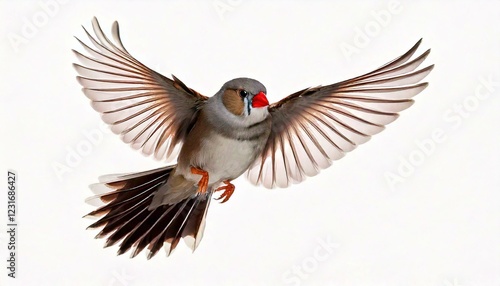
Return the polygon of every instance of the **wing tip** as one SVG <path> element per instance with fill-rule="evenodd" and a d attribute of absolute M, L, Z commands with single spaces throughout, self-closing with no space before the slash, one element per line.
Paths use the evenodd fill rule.
<path fill-rule="evenodd" d="M 95 25 L 100 26 L 99 22 L 96 16 L 93 16 L 91 20 L 91 24 L 94 26 Z"/>
<path fill-rule="evenodd" d="M 429 85 L 429 83 L 427 82 L 424 82 L 420 83 L 416 86 L 419 88 L 420 88 L 420 92 L 427 88 Z"/>
<path fill-rule="evenodd" d="M 79 73 L 79 69 L 84 68 L 82 65 L 76 63 L 72 63 L 72 66 L 75 70 L 76 71 Z"/>
<path fill-rule="evenodd" d="M 79 75 L 75 77 L 77 78 L 76 79 L 79 84 L 83 87 L 82 90 L 83 91 L 87 89 L 85 86 L 83 77 Z M 85 92 L 84 93 L 85 95 Z"/>

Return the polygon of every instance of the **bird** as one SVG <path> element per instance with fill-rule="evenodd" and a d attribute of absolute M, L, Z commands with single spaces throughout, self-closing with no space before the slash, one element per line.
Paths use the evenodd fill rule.
<path fill-rule="evenodd" d="M 106 238 L 104 248 L 119 243 L 118 256 L 129 251 L 132 259 L 144 250 L 150 260 L 163 247 L 168 257 L 182 239 L 194 253 L 203 236 L 207 213 L 213 194 L 220 194 L 216 200 L 226 203 L 236 190 L 231 181 L 245 174 L 252 184 L 269 188 L 284 188 L 314 176 L 384 129 L 386 125 L 397 119 L 400 112 L 413 104 L 413 98 L 428 86 L 428 82 L 420 82 L 432 71 L 434 64 L 418 69 L 429 54 L 430 49 L 414 57 L 422 38 L 402 55 L 370 72 L 338 83 L 308 87 L 285 97 L 274 103 L 269 103 L 265 86 L 257 80 L 249 78 L 236 78 L 227 82 L 211 97 L 200 94 L 173 75 L 169 78 L 147 67 L 129 53 L 122 43 L 118 22 L 112 23 L 112 40 L 107 37 L 95 17 L 91 20 L 94 36 L 82 26 L 90 42 L 90 46 L 76 37 L 86 53 L 72 50 L 79 62 L 73 64 L 84 95 L 90 99 L 91 106 L 122 140 L 144 154 L 166 162 L 176 161 L 176 163 L 148 171 L 100 176 L 98 182 L 89 187 L 95 194 L 85 201 L 98 207 L 85 216 L 96 219 L 88 228 L 101 230 L 95 238 Z"/>

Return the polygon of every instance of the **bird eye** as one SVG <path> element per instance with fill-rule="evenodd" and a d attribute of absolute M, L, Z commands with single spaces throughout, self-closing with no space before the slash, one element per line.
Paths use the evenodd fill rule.
<path fill-rule="evenodd" d="M 240 90 L 239 94 L 242 98 L 247 97 L 249 93 L 245 90 Z"/>

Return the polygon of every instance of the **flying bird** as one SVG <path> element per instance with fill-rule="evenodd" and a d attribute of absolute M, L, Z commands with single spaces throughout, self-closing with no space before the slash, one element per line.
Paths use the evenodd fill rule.
<path fill-rule="evenodd" d="M 81 64 L 74 64 L 83 92 L 91 101 L 91 107 L 101 114 L 102 119 L 126 143 L 159 160 L 176 160 L 176 164 L 144 172 L 102 176 L 97 183 L 90 186 L 95 195 L 86 201 L 99 204 L 97 208 L 86 216 L 98 218 L 89 228 L 101 228 L 96 238 L 107 238 L 105 248 L 120 242 L 118 255 L 131 250 L 131 258 L 147 248 L 149 260 L 164 246 L 168 257 L 182 237 L 193 252 L 202 240 L 208 208 L 213 194 L 217 193 L 222 203 L 228 201 L 235 189 L 232 181 L 245 173 L 252 183 L 269 188 L 283 188 L 315 175 L 381 131 L 398 117 L 398 113 L 412 105 L 414 96 L 427 87 L 428 83 L 420 81 L 433 70 L 433 65 L 418 69 L 429 53 L 429 49 L 412 60 L 421 40 L 405 53 L 392 61 L 366 74 L 333 84 L 305 88 L 270 105 L 265 86 L 257 80 L 246 78 L 236 78 L 225 83 L 215 95 L 207 97 L 190 88 L 174 76 L 168 78 L 143 65 L 126 50 L 120 38 L 118 23 L 114 22 L 112 28 L 112 41 L 103 33 L 97 19 L 93 17 L 92 24 L 95 37 L 83 27 L 90 41 L 88 45 L 76 38 L 87 53 L 73 51 Z"/>

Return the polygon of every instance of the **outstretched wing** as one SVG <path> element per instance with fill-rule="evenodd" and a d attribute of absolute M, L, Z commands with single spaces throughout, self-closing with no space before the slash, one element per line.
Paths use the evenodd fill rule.
<path fill-rule="evenodd" d="M 149 155 L 154 154 L 155 159 L 174 159 L 197 116 L 198 110 L 207 98 L 186 86 L 174 76 L 172 80 L 150 69 L 130 55 L 123 45 L 119 33 L 118 23 L 114 22 L 112 28 L 113 42 L 108 39 L 102 31 L 96 18 L 93 18 L 92 23 L 97 40 L 84 29 L 92 44 L 93 48 L 85 44 L 77 38 L 87 52 L 88 56 L 73 50 L 82 65 L 73 64 L 79 74 L 77 78 L 83 89 L 84 94 L 92 101 L 92 107 L 102 115 L 103 121 L 111 126 L 111 130 L 116 134 L 120 134 L 123 141 L 130 144 L 135 149 L 141 149 L 144 154 Z"/>
<path fill-rule="evenodd" d="M 411 98 L 426 88 L 428 84 L 419 82 L 432 71 L 433 65 L 416 70 L 429 54 L 430 50 L 410 61 L 421 42 L 420 39 L 407 53 L 369 73 L 335 84 L 305 89 L 291 95 L 268 107 L 272 117 L 272 131 L 263 151 L 249 170 L 247 175 L 251 182 L 269 187 L 285 187 L 291 184 L 303 181 L 306 177 L 318 174 L 320 170 L 329 167 L 333 161 L 342 158 L 346 152 L 352 151 L 358 145 L 366 142 L 375 134 L 383 130 L 384 126 L 394 121 L 398 117 L 398 113 L 414 104 Z"/>

